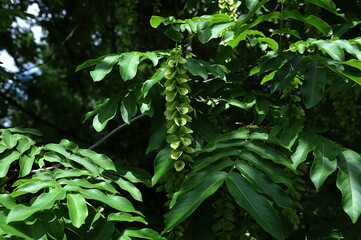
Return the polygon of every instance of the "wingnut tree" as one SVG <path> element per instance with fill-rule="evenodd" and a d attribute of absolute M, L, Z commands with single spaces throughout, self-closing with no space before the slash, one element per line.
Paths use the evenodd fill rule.
<path fill-rule="evenodd" d="M 87 61 L 77 67 L 76 72 L 92 66 L 90 74 L 94 82 L 107 81 L 106 76 L 114 69 L 120 72 L 119 83 L 125 86 L 122 91 L 105 99 L 85 116 L 85 120 L 92 118 L 94 130 L 101 132 L 110 120 L 119 116 L 128 124 L 140 115 L 147 115 L 153 124 L 146 155 L 154 156 L 154 171 L 150 173 L 143 169 L 116 164 L 108 157 L 88 149 L 81 149 L 73 142 L 64 139 L 58 144 L 36 145 L 30 136 L 39 132 L 31 129 L 13 128 L 1 130 L 0 153 L 0 175 L 2 188 L 0 198 L 0 233 L 3 238 L 54 239 L 231 239 L 341 239 L 358 239 L 361 235 L 358 225 L 361 212 L 361 155 L 334 140 L 332 131 L 316 122 L 327 99 L 334 99 L 336 108 L 342 109 L 336 96 L 346 91 L 359 96 L 361 87 L 361 37 L 349 32 L 361 22 L 350 18 L 330 0 L 281 1 L 257 0 L 238 1 L 220 0 L 209 4 L 209 14 L 177 19 L 173 16 L 152 16 L 149 24 L 158 30 L 161 38 L 166 37 L 174 42 L 174 48 L 145 52 L 110 53 Z M 164 199 L 164 226 L 152 224 L 152 216 L 145 216 L 140 210 L 147 206 L 147 200 L 142 197 L 140 186 L 154 189 Z M 144 66 L 151 65 L 153 74 L 145 78 L 136 73 Z M 323 11 L 337 20 L 329 23 L 317 15 Z M 16 181 L 9 180 L 15 175 Z"/>

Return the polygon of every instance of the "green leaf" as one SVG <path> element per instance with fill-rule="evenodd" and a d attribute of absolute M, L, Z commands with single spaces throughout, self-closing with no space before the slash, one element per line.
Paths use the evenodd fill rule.
<path fill-rule="evenodd" d="M 198 172 L 190 176 L 184 180 L 180 188 L 177 192 L 173 194 L 172 199 L 170 204 L 170 208 L 172 208 L 176 202 L 179 197 L 180 196 L 185 193 L 193 189 L 207 178 L 212 175 L 226 168 L 234 165 L 234 162 L 230 160 L 226 159 L 223 160 L 213 165 L 209 166 Z"/>
<path fill-rule="evenodd" d="M 16 151 L 12 151 L 10 154 L 10 152 L 6 152 L 5 154 L 1 156 L 0 161 L 0 167 L 1 165 L 0 172 L 0 178 L 2 178 L 6 176 L 8 172 L 10 166 L 14 161 L 18 160 L 21 155 L 20 153 Z"/>
<path fill-rule="evenodd" d="M 157 65 L 160 58 L 158 57 L 157 56 L 154 52 L 145 52 L 147 53 L 143 53 L 142 55 L 152 61 L 154 67 L 155 66 Z"/>
<path fill-rule="evenodd" d="M 355 223 L 359 217 L 361 212 L 361 173 L 361 158 L 359 154 L 349 149 L 345 149 L 339 153 L 338 164 L 339 169 L 336 184 L 342 194 L 343 209 L 350 217 L 353 223 Z"/>
<path fill-rule="evenodd" d="M 119 213 L 112 213 L 108 215 L 108 221 L 125 222 L 123 221 L 130 222 L 139 222 L 143 223 L 147 225 L 148 224 L 144 218 L 140 216 L 132 216 L 131 214 L 122 212 L 117 212 Z"/>
<path fill-rule="evenodd" d="M 256 105 L 254 109 L 256 113 L 255 118 L 255 123 L 260 125 L 267 116 L 269 112 L 269 107 L 270 103 L 267 99 L 263 98 L 258 98 L 256 102 Z"/>
<path fill-rule="evenodd" d="M 179 32 L 172 28 L 170 28 L 168 29 L 164 32 L 167 37 L 172 40 L 176 42 L 180 42 L 183 37 L 183 35 Z"/>
<path fill-rule="evenodd" d="M 220 135 L 218 128 L 211 124 L 206 118 L 201 115 L 198 115 L 198 118 L 193 119 L 189 124 L 192 130 L 193 130 L 198 134 L 204 139 L 208 142 L 212 141 L 213 140 Z"/>
<path fill-rule="evenodd" d="M 10 210 L 16 206 L 16 203 L 13 197 L 9 194 L 0 194 L 0 204 L 6 208 Z"/>
<path fill-rule="evenodd" d="M 48 144 L 44 146 L 43 149 L 46 150 L 52 151 L 58 153 L 62 155 L 66 158 L 68 158 L 71 154 L 68 152 L 66 150 L 64 146 L 57 144 Z"/>
<path fill-rule="evenodd" d="M 344 61 L 345 59 L 345 55 L 343 50 L 341 46 L 339 41 L 325 40 L 319 40 L 312 43 L 315 44 L 320 48 L 326 51 L 334 60 L 339 61 Z"/>
<path fill-rule="evenodd" d="M 91 176 L 91 173 L 89 171 L 80 169 L 73 169 L 65 170 L 57 168 L 58 169 L 55 169 L 53 173 L 54 173 L 54 179 L 66 178 L 71 177 L 87 176 Z"/>
<path fill-rule="evenodd" d="M 323 96 L 324 92 L 324 88 L 327 82 L 328 82 L 327 69 L 324 64 L 319 62 L 313 61 L 312 61 L 307 64 L 306 68 L 306 72 L 304 76 L 305 78 L 304 82 L 301 88 L 301 91 L 303 95 L 305 104 L 308 109 L 313 107 L 318 103 L 320 102 Z"/>
<path fill-rule="evenodd" d="M 120 177 L 112 174 L 106 174 L 106 176 L 110 178 L 122 189 L 130 193 L 133 198 L 138 201 L 142 202 L 142 195 L 140 191 L 135 185 L 130 182 L 126 181 Z"/>
<path fill-rule="evenodd" d="M 294 169 L 297 169 L 298 165 L 306 160 L 308 153 L 312 151 L 315 148 L 316 144 L 317 136 L 314 131 L 310 130 L 309 131 L 305 131 L 301 133 L 298 139 L 298 144 L 296 149 L 295 152 L 291 155 L 292 165 Z"/>
<path fill-rule="evenodd" d="M 150 175 L 146 170 L 140 168 L 134 167 L 128 167 L 122 166 L 124 167 L 117 168 L 117 174 L 125 178 L 134 183 L 142 183 L 147 186 L 150 187 L 151 182 L 150 181 L 151 176 Z"/>
<path fill-rule="evenodd" d="M 315 158 L 310 171 L 310 177 L 316 188 L 318 191 L 328 176 L 335 171 L 337 167 L 337 163 L 336 159 L 339 152 L 337 145 L 333 142 L 329 140 L 321 140 L 318 144 L 313 154 Z"/>
<path fill-rule="evenodd" d="M 78 152 L 82 155 L 89 158 L 99 166 L 105 169 L 106 170 L 112 170 L 116 171 L 116 169 L 114 163 L 110 158 L 105 155 L 101 154 L 99 154 L 91 150 L 85 149 L 79 149 Z"/>
<path fill-rule="evenodd" d="M 241 159 L 245 160 L 250 163 L 254 166 L 266 173 L 268 177 L 270 177 L 273 182 L 277 183 L 281 183 L 292 189 L 293 189 L 292 183 L 291 182 L 289 178 L 285 173 L 282 167 L 262 158 L 255 154 L 247 150 L 242 150 L 239 156 Z"/>
<path fill-rule="evenodd" d="M 297 10 L 287 10 L 283 12 L 283 17 L 286 18 L 290 18 L 298 20 L 304 22 L 313 26 L 319 30 L 324 36 L 328 36 L 332 35 L 333 32 L 331 27 L 325 22 L 321 19 L 313 15 L 310 15 L 306 17 L 301 15 L 299 11 Z"/>
<path fill-rule="evenodd" d="M 98 62 L 94 70 L 90 72 L 91 77 L 92 77 L 94 82 L 100 81 L 111 71 L 114 65 L 118 60 L 120 56 L 118 55 L 110 55 L 112 56 L 107 56 L 103 59 Z"/>
<path fill-rule="evenodd" d="M 63 185 L 69 185 L 80 186 L 84 188 L 95 189 L 95 188 L 98 189 L 107 191 L 116 195 L 117 191 L 113 186 L 113 185 L 106 181 L 102 181 L 97 183 L 90 183 L 88 180 L 84 179 L 71 179 L 73 180 L 65 179 L 60 179 L 58 182 L 58 184 Z M 98 178 L 98 180 L 101 180 L 101 178 Z"/>
<path fill-rule="evenodd" d="M 279 48 L 278 43 L 274 40 L 271 38 L 265 37 L 261 37 L 257 39 L 260 44 L 267 44 L 273 51 L 277 51 Z"/>
<path fill-rule="evenodd" d="M 198 155 L 201 153 L 207 153 L 222 149 L 230 148 L 235 147 L 239 147 L 244 146 L 245 142 L 246 141 L 228 141 L 226 142 L 212 142 L 207 145 L 202 149 L 201 150 L 196 152 L 195 154 Z"/>
<path fill-rule="evenodd" d="M 206 28 L 200 31 L 199 34 L 198 39 L 199 39 L 201 43 L 205 43 L 212 39 L 220 37 L 221 33 L 226 29 L 236 24 L 233 22 L 228 22 L 226 23 L 219 23 L 211 26 L 211 28 Z"/>
<path fill-rule="evenodd" d="M 52 208 L 54 204 L 56 201 L 64 199 L 66 195 L 66 191 L 64 189 L 56 188 L 50 188 L 49 192 L 47 193 L 43 193 L 39 196 L 36 199 L 31 206 L 26 206 L 22 204 L 20 204 L 14 207 L 9 213 L 7 219 L 7 223 L 18 221 L 22 221 L 26 219 L 36 212 Z"/>
<path fill-rule="evenodd" d="M 7 147 L 9 149 L 14 148 L 16 146 L 18 138 L 14 135 L 13 136 L 9 130 L 3 130 L 1 137 L 2 137 L 3 142 Z"/>
<path fill-rule="evenodd" d="M 10 132 L 19 133 L 26 133 L 35 135 L 40 136 L 44 135 L 43 134 L 40 130 L 37 129 L 27 128 L 13 127 L 15 128 L 9 128 L 5 130 L 9 130 Z M 2 131 L 1 129 L 0 132 Z"/>
<path fill-rule="evenodd" d="M 154 75 L 148 80 L 146 80 L 143 84 L 141 91 L 144 97 L 147 96 L 148 93 L 151 88 L 157 83 L 164 78 L 164 74 L 166 70 L 167 69 L 163 66 L 160 68 L 158 68 Z"/>
<path fill-rule="evenodd" d="M 166 18 L 158 16 L 152 16 L 150 20 L 150 24 L 153 28 L 157 28 L 160 24 L 166 20 Z"/>
<path fill-rule="evenodd" d="M 108 98 L 104 100 L 103 103 L 98 104 L 95 109 L 87 113 L 86 113 L 83 123 L 86 121 L 92 116 L 98 113 L 103 106 L 104 106 L 108 103 L 109 99 L 110 98 Z"/>
<path fill-rule="evenodd" d="M 126 236 L 139 238 L 153 240 L 166 240 L 166 238 L 160 236 L 159 233 L 158 233 L 151 229 L 146 228 L 142 229 L 125 229 L 122 236 Z"/>
<path fill-rule="evenodd" d="M 89 232 L 87 237 L 85 237 L 85 239 L 100 240 L 108 239 L 112 239 L 113 233 L 115 229 L 114 226 L 115 223 L 113 222 L 109 222 L 104 219 L 99 220 L 101 221 L 97 221 L 97 222 L 93 227 L 94 230 Z"/>
<path fill-rule="evenodd" d="M 67 149 L 73 152 L 78 150 L 79 147 L 75 142 L 67 140 L 68 139 L 62 139 L 59 144 L 63 146 Z"/>
<path fill-rule="evenodd" d="M 174 161 L 170 156 L 170 153 L 172 149 L 168 146 L 167 146 L 158 153 L 154 161 L 154 175 L 151 180 L 151 185 L 154 186 L 162 176 L 166 173 L 173 167 Z"/>
<path fill-rule="evenodd" d="M 106 57 L 112 55 L 104 55 L 106 56 L 102 56 L 96 59 L 90 59 L 86 61 L 80 65 L 78 65 L 75 71 L 76 72 L 88 67 L 92 66 L 97 64 Z"/>
<path fill-rule="evenodd" d="M 165 219 L 165 231 L 170 230 L 181 222 L 194 212 L 203 201 L 216 192 L 218 188 L 222 185 L 227 175 L 225 172 L 219 172 L 207 178 L 201 183 L 193 190 L 185 194 L 175 205 L 170 211 L 167 215 Z"/>
<path fill-rule="evenodd" d="M 243 146 L 246 148 L 251 151 L 256 153 L 263 158 L 272 160 L 274 163 L 279 164 L 292 168 L 290 160 L 281 152 L 263 143 L 256 141 L 249 141 Z"/>
<path fill-rule="evenodd" d="M 26 183 L 20 186 L 14 191 L 11 194 L 12 197 L 16 197 L 27 193 L 36 193 L 40 190 L 45 188 L 49 188 L 53 187 L 57 188 L 58 186 L 58 184 L 53 180 L 46 180 L 42 181 L 39 181 Z"/>
<path fill-rule="evenodd" d="M 215 154 L 202 158 L 197 157 L 194 165 L 190 174 L 188 175 L 191 175 L 197 172 L 207 166 L 223 158 L 232 156 L 237 155 L 238 155 L 240 151 L 236 149 L 232 148 L 226 148 L 220 147 L 221 151 Z"/>
<path fill-rule="evenodd" d="M 136 211 L 130 201 L 123 197 L 112 195 L 107 195 L 97 189 L 83 189 L 77 186 L 74 186 L 68 185 L 63 188 L 69 191 L 75 191 L 80 193 L 83 197 L 101 202 L 119 211 L 129 212 L 133 212 L 142 215 L 140 212 Z"/>
<path fill-rule="evenodd" d="M 139 53 L 135 52 L 131 53 L 124 53 L 120 56 L 118 64 L 120 69 L 120 73 L 125 82 L 134 78 L 137 72 L 137 68 L 140 61 L 139 58 Z"/>
<path fill-rule="evenodd" d="M 85 168 L 95 177 L 99 176 L 100 170 L 91 160 L 85 157 L 82 157 L 78 155 L 72 154 L 67 158 L 81 165 Z"/>
<path fill-rule="evenodd" d="M 281 131 L 278 134 L 279 138 L 283 144 L 284 145 L 285 145 L 287 149 L 291 149 L 298 136 L 299 131 L 303 128 L 303 119 L 298 119 L 292 118 L 294 119 L 291 119 L 289 124 L 287 127 L 283 126 Z M 277 129 L 277 127 L 273 128 L 276 129 Z M 272 130 L 271 133 L 272 135 Z"/>
<path fill-rule="evenodd" d="M 130 124 L 130 122 L 131 118 L 135 116 L 137 112 L 136 98 L 132 92 L 129 92 L 122 100 L 121 105 L 120 107 L 122 119 L 128 124 Z"/>
<path fill-rule="evenodd" d="M 293 36 L 299 39 L 301 39 L 301 38 L 298 32 L 295 30 L 287 28 L 283 28 L 281 29 L 277 29 L 272 32 L 271 37 L 277 34 L 288 34 Z"/>
<path fill-rule="evenodd" d="M 306 0 L 306 1 L 316 5 L 325 9 L 337 15 L 340 15 L 337 12 L 335 3 L 333 1 L 329 0 Z"/>
<path fill-rule="evenodd" d="M 86 202 L 83 196 L 79 194 L 67 194 L 67 205 L 71 222 L 76 228 L 78 228 L 84 224 L 86 219 L 88 215 L 88 208 L 87 210 Z"/>
<path fill-rule="evenodd" d="M 273 236 L 277 239 L 283 239 L 285 238 L 283 233 L 282 222 L 274 209 L 270 204 L 266 198 L 255 191 L 252 185 L 243 177 L 239 174 L 235 172 L 231 172 L 228 176 L 226 180 L 227 186 L 230 193 L 234 198 L 237 204 L 246 210 L 262 228 Z"/>
<path fill-rule="evenodd" d="M 244 110 L 248 110 L 250 109 L 248 105 L 235 99 L 232 99 L 228 100 L 228 103 L 233 106 L 240 108 Z"/>
<path fill-rule="evenodd" d="M 259 75 L 260 75 L 266 72 L 275 70 L 279 68 L 281 66 L 289 61 L 291 57 L 290 54 L 286 53 L 272 52 L 270 53 L 269 53 L 260 61 L 258 69 L 259 69 Z"/>
<path fill-rule="evenodd" d="M 98 132 L 102 131 L 105 127 L 108 121 L 114 118 L 115 114 L 116 115 L 118 104 L 120 100 L 120 95 L 114 95 L 116 96 L 112 96 L 108 102 L 103 106 L 101 108 L 99 111 L 99 113 L 94 117 L 93 121 L 93 125 L 94 129 Z"/>
<path fill-rule="evenodd" d="M 22 155 L 19 161 L 20 171 L 19 176 L 22 177 L 23 177 L 29 174 L 31 171 L 35 158 L 33 157 L 29 157 L 26 155 Z"/>
<path fill-rule="evenodd" d="M 184 67 L 192 73 L 192 75 L 196 76 L 200 76 L 201 77 L 205 80 L 207 79 L 208 75 L 208 74 L 203 65 L 198 61 L 194 59 L 190 58 L 188 58 L 187 61 L 188 62 L 184 64 Z"/>
<path fill-rule="evenodd" d="M 242 175 L 250 181 L 258 192 L 266 194 L 272 198 L 278 206 L 285 208 L 292 208 L 293 206 L 292 200 L 289 197 L 280 186 L 276 184 L 266 175 L 261 171 L 254 167 L 242 161 L 238 161 L 236 165 L 237 169 L 242 173 Z"/>
<path fill-rule="evenodd" d="M 292 59 L 292 60 L 284 64 L 275 74 L 271 84 L 271 93 L 273 93 L 278 90 L 282 89 L 286 87 L 293 81 L 296 76 L 298 70 L 299 71 L 303 66 L 303 57 L 298 55 L 295 55 Z"/>
<path fill-rule="evenodd" d="M 149 140 L 148 146 L 146 150 L 146 155 L 152 151 L 155 150 L 159 149 L 162 145 L 168 134 L 167 135 L 166 123 L 165 123 L 160 127 L 156 129 L 156 130 L 151 136 Z"/>
<path fill-rule="evenodd" d="M 6 224 L 6 218 L 7 218 L 3 212 L 0 212 L 0 234 L 2 235 L 6 233 L 7 234 L 11 236 L 15 236 L 19 237 L 23 239 L 33 239 L 28 235 L 30 235 L 26 230 L 28 229 L 20 228 L 20 229 L 10 225 Z M 5 239 L 4 237 L 3 239 Z"/>

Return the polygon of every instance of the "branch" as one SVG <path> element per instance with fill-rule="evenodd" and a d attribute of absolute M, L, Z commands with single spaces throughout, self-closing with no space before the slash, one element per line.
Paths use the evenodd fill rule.
<path fill-rule="evenodd" d="M 126 123 L 124 123 L 113 130 L 108 134 L 100 140 L 94 144 L 90 147 L 87 149 L 92 150 L 97 147 L 98 147 L 103 144 L 112 137 L 118 132 L 124 128 L 135 122 L 140 119 L 146 116 L 147 115 L 141 114 L 131 120 L 129 125 Z"/>
<path fill-rule="evenodd" d="M 71 136 L 72 137 L 76 140 L 86 143 L 90 143 L 86 140 L 82 139 L 79 137 L 73 134 L 72 133 L 60 128 L 56 125 L 43 119 L 39 116 L 33 113 L 33 112 L 26 109 L 18 103 L 9 97 L 4 93 L 0 91 L 0 96 L 3 98 L 12 105 L 14 106 L 31 117 L 35 120 L 44 124 L 52 128 L 65 135 Z"/>

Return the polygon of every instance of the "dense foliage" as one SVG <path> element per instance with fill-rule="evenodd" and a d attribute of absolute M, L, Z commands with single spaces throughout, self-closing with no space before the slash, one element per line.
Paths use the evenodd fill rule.
<path fill-rule="evenodd" d="M 361 39 L 358 15 L 361 5 L 359 1 L 340 2 L 327 0 L 281 1 L 257 0 L 159 1 L 36 1 L 40 10 L 37 18 L 23 12 L 34 2 L 0 0 L 1 46 L 15 58 L 19 71 L 11 73 L 0 67 L 1 88 L 0 95 L 4 100 L 0 105 L 2 125 L 11 123 L 12 127 L 0 129 L 0 235 L 6 239 L 184 239 L 360 239 L 361 187 L 360 123 L 361 65 Z M 32 33 L 12 24 L 16 17 L 26 19 L 43 27 L 44 39 L 40 42 L 34 41 Z M 40 71 L 29 73 L 29 63 L 38 66 Z M 153 8 L 153 17 L 148 11 Z"/>

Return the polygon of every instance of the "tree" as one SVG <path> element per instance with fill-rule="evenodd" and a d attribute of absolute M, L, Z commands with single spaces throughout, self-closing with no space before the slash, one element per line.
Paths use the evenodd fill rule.
<path fill-rule="evenodd" d="M 90 76 L 95 83 L 84 89 L 85 77 L 70 86 L 79 89 L 72 99 L 66 91 L 60 91 L 59 99 L 64 101 L 39 106 L 41 123 L 66 135 L 70 129 L 72 141 L 62 139 L 59 144 L 36 144 L 42 132 L 28 128 L 13 127 L 1 130 L 0 152 L 1 178 L 0 211 L 0 232 L 4 238 L 55 239 L 73 238 L 132 239 L 238 239 L 359 238 L 361 158 L 357 151 L 361 150 L 356 142 L 360 137 L 357 120 L 359 115 L 361 55 L 357 13 L 360 4 L 357 0 L 353 9 L 346 4 L 339 8 L 330 0 L 280 1 L 220 1 L 186 1 L 180 8 L 158 0 L 153 10 L 159 12 L 150 18 L 150 26 L 156 29 L 148 50 L 144 45 L 149 29 L 132 43 L 132 27 L 105 27 L 124 12 L 141 13 L 140 2 L 127 1 L 122 8 L 117 2 L 89 3 L 42 2 L 38 7 L 50 12 L 61 36 L 65 31 L 59 21 L 71 21 L 58 15 L 64 4 L 76 21 L 75 29 L 89 17 L 79 15 L 79 9 L 90 5 L 90 16 L 100 7 L 115 13 L 104 21 L 94 21 L 83 37 L 88 44 L 95 28 L 103 41 L 109 40 L 113 50 L 104 55 L 87 52 L 88 60 L 77 66 L 74 75 L 88 73 L 85 69 L 91 67 Z M 60 77 L 57 62 L 69 72 L 76 63 L 65 61 L 60 51 L 36 80 L 40 91 L 47 91 L 50 78 L 44 74 L 48 71 Z M 85 147 L 88 139 L 95 143 L 95 132 L 108 131 L 121 124 L 115 131 L 125 131 L 126 141 L 109 140 L 102 155 L 92 150 L 109 139 L 109 134 L 88 149 L 75 144 L 76 139 Z M 70 105 L 78 112 L 95 103 L 94 108 L 85 115 L 85 121 L 90 122 L 95 131 L 88 133 L 66 115 L 59 114 L 59 106 Z M 25 99 L 15 91 L 26 79 L 3 72 L 4 85 L 10 79 L 19 84 L 8 94 L 2 92 L 2 97 L 17 108 L 18 116 L 32 115 L 13 98 Z M 68 42 L 65 37 L 69 56 L 75 59 L 76 42 Z M 121 143 L 134 150 L 127 152 L 116 150 Z M 48 34 L 49 43 L 59 41 L 56 35 Z M 15 5 L 24 10 L 29 1 Z M 12 114 L 12 124 L 22 123 Z M 59 115 L 59 125 L 50 123 Z M 64 82 L 55 81 L 60 90 Z M 34 115 L 29 127 L 35 127 Z M 8 45 L 18 42 L 9 38 Z M 117 54 L 119 45 L 125 50 Z M 99 18 L 108 15 L 100 11 Z M 145 26 L 133 20 L 135 26 Z M 163 31 L 169 42 L 163 41 Z M 148 145 L 140 143 L 149 138 Z M 119 31 L 126 39 L 118 38 Z M 8 1 L 2 1 L 8 10 Z"/>

